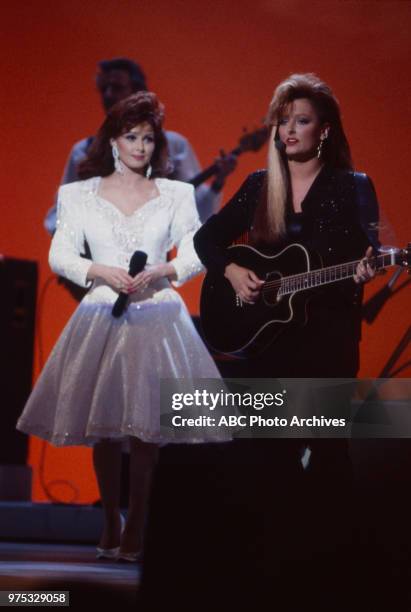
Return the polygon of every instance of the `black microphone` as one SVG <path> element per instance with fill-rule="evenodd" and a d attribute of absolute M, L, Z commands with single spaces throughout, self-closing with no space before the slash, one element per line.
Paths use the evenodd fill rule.
<path fill-rule="evenodd" d="M 135 251 L 130 260 L 129 269 L 128 274 L 133 277 L 138 273 L 143 270 L 146 264 L 147 260 L 147 254 L 142 251 Z M 128 294 L 124 293 L 120 293 L 116 301 L 113 306 L 112 311 L 112 316 L 117 318 L 122 315 L 126 307 L 128 300 Z"/>

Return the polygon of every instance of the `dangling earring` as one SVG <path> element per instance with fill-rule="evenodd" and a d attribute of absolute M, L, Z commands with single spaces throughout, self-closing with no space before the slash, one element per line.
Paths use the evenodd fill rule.
<path fill-rule="evenodd" d="M 147 179 L 151 179 L 150 178 L 152 174 L 152 168 L 151 164 L 149 164 L 146 170 L 146 171 L 145 175 Z"/>
<path fill-rule="evenodd" d="M 323 145 L 328 136 L 328 131 L 326 131 L 324 137 L 319 139 L 321 140 L 320 141 L 317 147 L 317 158 L 320 159 L 321 157 Z"/>
<path fill-rule="evenodd" d="M 317 158 L 319 159 L 321 158 L 322 150 L 324 139 L 320 139 L 320 141 L 317 147 Z"/>
<path fill-rule="evenodd" d="M 119 155 L 119 151 L 116 143 L 112 143 L 112 153 L 114 161 L 114 165 L 115 171 L 121 174 L 124 174 L 124 167 L 120 159 Z"/>

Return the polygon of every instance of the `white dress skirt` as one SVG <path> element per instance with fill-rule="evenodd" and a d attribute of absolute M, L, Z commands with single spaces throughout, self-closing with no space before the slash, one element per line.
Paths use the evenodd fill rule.
<path fill-rule="evenodd" d="M 143 291 L 134 293 L 124 314 L 115 319 L 110 312 L 119 293 L 101 282 L 95 282 L 70 319 L 55 346 L 30 396 L 17 425 L 19 430 L 41 437 L 56 445 L 90 445 L 107 438 L 121 440 L 134 436 L 144 441 L 162 444 L 167 443 L 224 441 L 230 438 L 226 432 L 211 430 L 205 434 L 194 429 L 183 435 L 172 428 L 160 429 L 160 381 L 164 378 L 220 378 L 217 368 L 198 334 L 182 299 L 166 279 L 161 279 Z M 192 245 L 192 237 L 199 225 L 192 187 L 177 181 L 155 179 L 159 194 L 131 216 L 123 215 L 115 206 L 98 195 L 99 178 L 64 185 L 59 191 L 58 228 L 53 238 L 50 254 L 50 263 L 54 271 L 84 286 L 91 261 L 80 257 L 84 239 L 89 243 L 93 261 L 126 268 L 134 250 L 147 252 L 149 265 L 165 261 L 166 254 L 174 244 L 178 247 L 177 257 L 172 261 L 177 273 L 177 285 L 200 271 L 201 267 Z"/>

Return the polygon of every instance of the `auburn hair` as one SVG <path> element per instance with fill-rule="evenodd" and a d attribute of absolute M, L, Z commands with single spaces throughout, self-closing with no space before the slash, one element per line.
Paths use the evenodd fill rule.
<path fill-rule="evenodd" d="M 155 148 L 150 163 L 152 167 L 152 178 L 164 176 L 168 174 L 170 170 L 167 141 L 162 128 L 164 113 L 164 107 L 153 92 L 140 91 L 115 104 L 109 111 L 90 147 L 86 158 L 78 165 L 78 174 L 81 179 L 85 179 L 95 176 L 106 176 L 114 172 L 114 162 L 110 140 L 127 132 L 136 126 L 144 122 L 149 123 L 154 130 Z"/>

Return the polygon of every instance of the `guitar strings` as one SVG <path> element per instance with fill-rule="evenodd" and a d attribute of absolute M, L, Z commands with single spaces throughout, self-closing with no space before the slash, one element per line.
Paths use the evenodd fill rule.
<path fill-rule="evenodd" d="M 294 282 L 294 286 L 300 281 L 304 279 L 307 282 L 316 276 L 332 271 L 336 272 L 347 271 L 347 274 L 353 273 L 358 264 L 363 260 L 363 259 L 318 269 L 281 278 L 280 280 L 269 281 L 265 283 L 262 290 L 263 292 L 270 291 L 285 285 L 287 282 L 290 286 Z M 390 258 L 390 255 L 383 254 L 379 256 L 368 258 L 368 262 L 372 264 L 377 264 L 379 260 L 383 261 L 386 257 Z M 331 282 L 334 280 L 344 280 L 343 278 L 339 279 L 333 278 L 320 284 L 326 284 Z"/>

